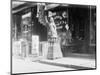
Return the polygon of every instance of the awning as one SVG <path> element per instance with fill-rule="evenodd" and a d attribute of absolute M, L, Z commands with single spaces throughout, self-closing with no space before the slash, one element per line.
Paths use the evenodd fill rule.
<path fill-rule="evenodd" d="M 45 11 L 46 10 L 48 10 L 59 6 L 61 4 L 50 4 L 46 5 Z"/>

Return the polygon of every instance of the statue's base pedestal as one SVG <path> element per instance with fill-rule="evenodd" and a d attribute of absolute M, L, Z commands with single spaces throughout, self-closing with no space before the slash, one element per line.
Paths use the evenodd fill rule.
<path fill-rule="evenodd" d="M 61 48 L 59 42 L 51 42 L 53 43 L 49 43 L 48 52 L 47 59 L 51 59 L 51 60 L 60 58 L 64 57 L 62 55 Z"/>

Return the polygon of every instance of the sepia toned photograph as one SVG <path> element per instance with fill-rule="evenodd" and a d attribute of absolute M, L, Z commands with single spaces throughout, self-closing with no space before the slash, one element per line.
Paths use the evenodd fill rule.
<path fill-rule="evenodd" d="M 11 73 L 14 74 L 28 74 L 32 73 L 32 74 L 36 73 L 55 72 L 61 72 L 85 70 L 95 70 L 97 66 L 96 65 L 96 6 L 90 5 L 85 5 L 61 3 L 42 2 L 15 0 L 11 0 Z"/>

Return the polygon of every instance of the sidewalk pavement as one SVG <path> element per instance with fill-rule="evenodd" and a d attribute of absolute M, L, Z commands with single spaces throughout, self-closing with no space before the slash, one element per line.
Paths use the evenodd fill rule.
<path fill-rule="evenodd" d="M 53 63 L 60 65 L 69 65 L 76 66 L 75 70 L 76 69 L 80 69 L 81 68 L 76 68 L 79 67 L 84 67 L 82 68 L 81 69 L 91 68 L 96 68 L 96 62 L 95 55 L 91 54 L 82 54 L 74 53 L 70 53 L 72 54 L 68 54 L 67 57 L 65 57 L 53 60 L 50 60 L 44 59 L 40 61 L 45 62 L 51 63 L 55 64 Z"/>
<path fill-rule="evenodd" d="M 82 69 L 80 70 L 85 69 L 95 69 L 96 67 L 95 63 L 95 59 L 88 59 L 84 58 L 70 57 L 66 57 L 53 60 L 50 60 L 41 58 L 37 59 L 38 58 L 35 59 L 34 57 L 34 60 L 28 58 L 24 59 L 20 59 L 13 56 L 12 63 L 12 72 L 15 73 L 22 73 L 37 72 L 41 72 L 56 71 L 60 71 L 67 70 L 65 71 L 70 70 L 78 70 Z"/>
<path fill-rule="evenodd" d="M 50 60 L 44 59 L 39 62 L 51 65 L 64 67 L 68 68 L 72 68 L 77 70 L 84 69 L 92 69 L 96 68 L 96 65 L 95 60 L 91 59 L 86 59 L 78 58 L 70 57 L 66 57 L 64 58 L 52 60 Z"/>
<path fill-rule="evenodd" d="M 12 72 L 13 74 L 20 73 L 28 73 L 41 72 L 55 71 L 68 70 L 75 70 L 72 68 L 66 68 L 58 66 L 50 65 L 41 63 L 38 61 L 33 61 L 33 62 L 28 59 L 29 58 L 24 59 L 20 59 L 15 57 L 13 57 L 12 62 Z"/>

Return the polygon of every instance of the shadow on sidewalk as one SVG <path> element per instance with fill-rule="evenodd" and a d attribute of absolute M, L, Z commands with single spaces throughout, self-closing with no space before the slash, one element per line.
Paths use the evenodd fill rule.
<path fill-rule="evenodd" d="M 52 62 L 43 61 L 39 61 L 39 63 L 51 65 L 56 66 L 68 68 L 72 68 L 76 70 L 85 70 L 90 69 L 91 70 L 96 68 L 86 67 L 74 65 L 67 65 L 58 63 Z"/>

